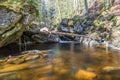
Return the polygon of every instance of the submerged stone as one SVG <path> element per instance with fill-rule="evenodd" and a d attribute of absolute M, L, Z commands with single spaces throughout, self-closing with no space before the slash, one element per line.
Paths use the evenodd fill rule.
<path fill-rule="evenodd" d="M 75 78 L 79 80 L 94 80 L 97 76 L 95 73 L 83 70 L 79 70 L 75 75 Z"/>
<path fill-rule="evenodd" d="M 114 72 L 118 72 L 119 71 L 120 73 L 120 66 L 116 67 L 111 66 L 107 66 L 102 68 L 102 72 L 107 73 Z"/>
<path fill-rule="evenodd" d="M 40 55 L 30 55 L 26 58 L 25 59 L 26 61 L 33 60 L 40 58 Z"/>
<path fill-rule="evenodd" d="M 28 68 L 30 66 L 27 64 L 21 64 L 17 65 L 13 65 L 9 66 L 9 65 L 5 67 L 2 69 L 0 69 L 0 73 L 11 72 L 12 71 L 16 71 Z"/>
<path fill-rule="evenodd" d="M 11 58 L 7 60 L 7 63 L 12 64 L 20 64 L 25 62 L 26 61 L 22 58 L 20 58 L 14 57 L 16 58 Z"/>

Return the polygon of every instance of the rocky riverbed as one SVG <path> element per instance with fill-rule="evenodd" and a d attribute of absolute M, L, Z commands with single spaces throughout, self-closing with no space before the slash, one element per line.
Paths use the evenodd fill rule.
<path fill-rule="evenodd" d="M 28 46 L 27 51 L 22 51 L 20 54 L 22 55 L 18 55 L 14 56 L 12 55 L 0 60 L 1 63 L 0 64 L 1 67 L 0 72 L 0 79 L 3 80 L 18 79 L 25 80 L 23 79 L 30 80 L 28 79 L 37 80 L 42 80 L 42 79 L 46 80 L 50 79 L 57 80 L 65 79 L 63 80 L 82 80 L 80 79 L 87 80 L 111 80 L 113 79 L 118 80 L 120 79 L 119 75 L 120 71 L 120 58 L 119 60 L 120 55 L 119 52 L 107 50 L 103 47 L 90 47 L 76 43 L 64 43 L 60 44 L 52 44 L 48 46 L 48 44 L 38 45 L 39 44 Z M 40 51 L 41 47 L 45 49 L 49 49 L 47 50 L 41 50 Z M 34 50 L 34 49 L 38 49 L 39 50 Z M 31 75 L 29 78 L 28 75 Z"/>

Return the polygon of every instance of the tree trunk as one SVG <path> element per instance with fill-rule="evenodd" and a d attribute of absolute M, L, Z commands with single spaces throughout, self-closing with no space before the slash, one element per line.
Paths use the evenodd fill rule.
<path fill-rule="evenodd" d="M 88 15 L 89 12 L 87 0 L 84 0 L 84 3 L 86 11 L 86 15 Z"/>
<path fill-rule="evenodd" d="M 59 20 L 61 23 L 62 19 L 61 11 L 60 7 L 59 0 L 57 0 L 58 7 L 57 5 L 59 16 L 60 17 Z"/>

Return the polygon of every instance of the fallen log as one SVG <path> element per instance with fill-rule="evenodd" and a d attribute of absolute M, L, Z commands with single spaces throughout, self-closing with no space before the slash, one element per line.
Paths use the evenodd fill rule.
<path fill-rule="evenodd" d="M 49 31 L 25 31 L 24 33 L 25 35 L 29 35 L 30 37 L 30 35 L 39 34 L 37 35 L 41 34 L 39 35 L 43 34 L 48 35 L 52 35 L 53 34 L 54 35 L 65 36 L 78 37 L 83 37 L 90 38 L 90 37 L 83 35 L 72 33 L 59 32 Z"/>
<path fill-rule="evenodd" d="M 62 36 L 77 36 L 80 37 L 85 35 L 82 35 L 71 33 L 60 32 L 48 31 L 43 31 L 43 33 L 48 34 L 52 34 Z"/>

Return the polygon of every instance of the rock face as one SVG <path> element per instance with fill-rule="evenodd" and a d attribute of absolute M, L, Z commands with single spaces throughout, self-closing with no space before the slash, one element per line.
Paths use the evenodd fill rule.
<path fill-rule="evenodd" d="M 17 22 L 21 19 L 22 15 L 9 10 L 10 9 L 8 9 L 4 7 L 3 7 L 1 8 L 0 9 L 0 47 L 1 47 L 10 43 L 13 42 L 20 37 L 24 29 L 21 25 L 17 24 Z"/>
<path fill-rule="evenodd" d="M 36 16 L 34 15 L 36 14 L 27 14 L 27 15 L 23 13 L 21 13 L 15 12 L 3 6 L 0 6 L 0 47 L 2 47 L 10 43 L 14 42 L 18 39 L 19 39 L 25 29 L 26 26 L 34 20 Z"/>

